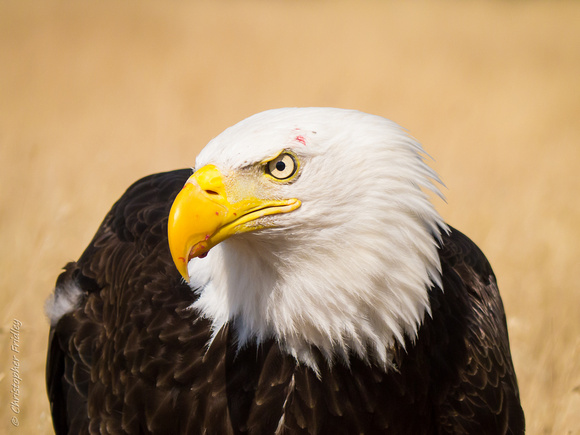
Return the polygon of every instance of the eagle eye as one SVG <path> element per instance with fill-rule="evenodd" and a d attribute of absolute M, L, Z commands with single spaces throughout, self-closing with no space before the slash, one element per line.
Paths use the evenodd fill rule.
<path fill-rule="evenodd" d="M 295 157 L 288 153 L 282 153 L 277 157 L 266 164 L 266 173 L 274 178 L 278 180 L 287 180 L 295 174 L 298 167 Z"/>

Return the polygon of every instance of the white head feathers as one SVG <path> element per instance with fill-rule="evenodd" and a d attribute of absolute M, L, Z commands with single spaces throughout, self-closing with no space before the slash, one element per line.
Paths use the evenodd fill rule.
<path fill-rule="evenodd" d="M 267 217 L 270 228 L 234 236 L 213 248 L 206 257 L 190 260 L 189 269 L 192 287 L 201 295 L 193 306 L 212 321 L 216 332 L 228 321 L 236 328 L 240 347 L 251 340 L 262 341 L 273 337 L 300 361 L 317 369 L 311 350 L 315 346 L 330 361 L 340 358 L 348 363 L 351 352 L 364 359 L 376 361 L 387 368 L 391 360 L 390 350 L 396 342 L 403 343 L 405 335 L 414 338 L 425 314 L 430 312 L 427 289 L 440 283 L 440 265 L 437 249 L 441 229 L 447 228 L 422 189 L 441 194 L 434 182 L 440 182 L 437 176 L 423 161 L 423 148 L 396 124 L 383 118 L 355 111 L 324 108 L 295 108 L 266 111 L 253 116 L 226 130 L 207 145 L 197 158 L 196 168 L 212 163 L 225 174 L 247 171 L 285 150 L 295 154 L 300 166 L 298 174 L 291 182 L 276 184 L 267 194 L 279 198 L 298 198 L 303 204 L 293 212 Z"/>

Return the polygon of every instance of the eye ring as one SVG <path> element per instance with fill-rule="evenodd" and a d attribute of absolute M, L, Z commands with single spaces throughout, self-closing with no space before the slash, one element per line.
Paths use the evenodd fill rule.
<path fill-rule="evenodd" d="M 292 154 L 287 153 L 283 153 L 278 156 L 272 160 L 266 163 L 265 168 L 266 173 L 274 178 L 278 180 L 286 180 L 292 177 L 296 172 L 298 168 L 298 165 L 295 158 Z"/>

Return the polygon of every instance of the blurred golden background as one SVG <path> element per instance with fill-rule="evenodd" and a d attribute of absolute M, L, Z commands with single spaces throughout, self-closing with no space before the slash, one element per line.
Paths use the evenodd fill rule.
<path fill-rule="evenodd" d="M 79 257 L 111 205 L 133 181 L 150 173 L 191 166 L 200 148 L 226 127 L 258 111 L 282 106 L 333 106 L 358 109 L 390 118 L 407 128 L 436 160 L 433 164 L 447 186 L 447 202 L 436 202 L 446 220 L 472 238 L 484 251 L 495 269 L 506 308 L 512 349 L 530 434 L 580 433 L 580 159 L 580 3 L 571 1 L 442 1 L 438 2 L 346 1 L 230 1 L 204 2 L 102 1 L 96 2 L 1 0 L 0 13 L 0 433 L 52 433 L 44 382 L 44 370 L 48 325 L 42 309 L 62 265 Z M 10 407 L 13 358 L 18 357 L 21 382 L 18 414 Z M 12 351 L 14 318 L 22 323 L 17 352 Z"/>

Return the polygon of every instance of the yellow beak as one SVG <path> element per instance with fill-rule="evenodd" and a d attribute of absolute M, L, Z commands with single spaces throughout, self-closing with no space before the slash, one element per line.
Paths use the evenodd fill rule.
<path fill-rule="evenodd" d="M 174 201 L 168 218 L 168 238 L 171 254 L 176 267 L 185 280 L 189 281 L 187 264 L 193 257 L 204 257 L 210 249 L 219 243 L 235 234 L 256 230 L 266 226 L 252 221 L 264 216 L 290 212 L 300 207 L 301 203 L 298 199 L 276 200 L 265 200 L 250 196 L 245 197 L 235 202 L 230 202 L 224 182 L 224 177 L 214 165 L 207 165 L 195 172 L 187 181 L 185 185 Z"/>

